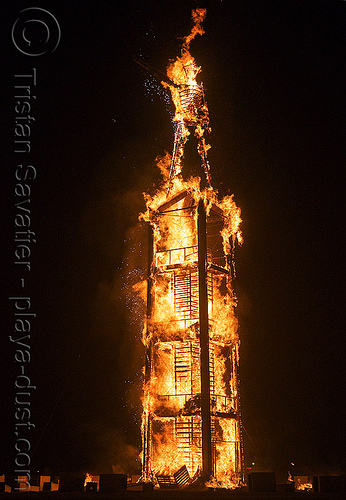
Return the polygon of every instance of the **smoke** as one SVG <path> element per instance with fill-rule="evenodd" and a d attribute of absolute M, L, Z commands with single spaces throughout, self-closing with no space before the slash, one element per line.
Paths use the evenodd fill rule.
<path fill-rule="evenodd" d="M 86 312 L 90 318 L 90 334 L 86 341 L 81 367 L 84 371 L 79 382 L 79 396 L 85 405 L 80 424 L 81 440 L 88 444 L 86 452 L 89 472 L 96 474 L 110 472 L 139 473 L 141 469 L 140 457 L 141 443 L 140 425 L 141 421 L 142 370 L 144 350 L 142 342 L 144 302 L 133 286 L 143 279 L 147 268 L 147 233 L 145 225 L 138 221 L 138 215 L 144 208 L 142 189 L 137 186 L 148 185 L 147 174 L 148 162 L 144 162 L 143 170 L 138 172 L 131 189 L 122 189 L 115 184 L 104 184 L 102 180 L 112 175 L 105 165 L 101 178 L 102 184 L 87 204 L 81 218 L 81 229 L 85 261 L 90 263 L 89 278 L 94 283 L 94 297 L 90 297 L 90 310 Z M 137 154 L 137 162 L 143 159 Z"/>
<path fill-rule="evenodd" d="M 158 169 L 159 169 L 162 176 L 163 180 L 164 183 L 168 181 L 170 173 L 170 171 L 171 155 L 166 151 L 164 155 L 162 156 L 158 156 L 156 159 Z"/>
<path fill-rule="evenodd" d="M 93 455 L 90 461 L 89 472 L 93 474 L 108 473 L 135 474 L 139 474 L 141 470 L 141 462 L 139 454 L 139 447 L 129 443 L 122 430 L 111 427 L 107 427 L 102 424 L 96 424 L 91 427 L 84 425 L 85 432 L 92 433 L 94 446 Z"/>

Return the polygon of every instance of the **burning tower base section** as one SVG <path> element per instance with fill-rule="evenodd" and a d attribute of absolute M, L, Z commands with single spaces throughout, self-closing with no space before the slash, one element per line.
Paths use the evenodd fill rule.
<path fill-rule="evenodd" d="M 230 196 L 219 202 L 213 189 L 200 192 L 197 178 L 187 183 L 176 180 L 167 200 L 155 206 L 156 198 L 150 201 L 145 217 L 149 224 L 150 238 L 150 264 L 147 285 L 147 318 L 144 341 L 146 347 L 145 366 L 145 392 L 143 406 L 143 476 L 145 480 L 171 481 L 187 483 L 200 476 L 214 486 L 237 487 L 242 479 L 242 450 L 238 371 L 238 347 L 237 320 L 234 313 L 236 302 L 232 287 L 233 253 L 240 213 Z"/>

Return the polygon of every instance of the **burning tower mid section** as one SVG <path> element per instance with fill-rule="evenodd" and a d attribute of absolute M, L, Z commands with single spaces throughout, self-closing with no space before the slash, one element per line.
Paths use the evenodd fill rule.
<path fill-rule="evenodd" d="M 174 122 L 174 143 L 172 155 L 168 155 L 159 163 L 164 179 L 162 187 L 152 196 L 146 195 L 147 211 L 142 216 L 149 228 L 149 260 L 147 286 L 147 312 L 144 332 L 145 356 L 142 432 L 143 440 L 143 479 L 161 484 L 186 484 L 200 477 L 210 485 L 233 488 L 242 482 L 242 442 L 238 371 L 239 359 L 238 323 L 235 314 L 236 300 L 232 286 L 234 275 L 234 249 L 236 241 L 240 241 L 240 211 L 230 195 L 220 200 L 212 187 L 204 133 L 209 131 L 209 118 L 202 85 L 195 82 L 198 69 L 187 49 L 168 72 L 171 83 L 164 83 L 170 89 L 176 110 Z M 201 164 L 205 173 L 204 190 L 200 178 L 183 179 L 181 174 L 185 143 L 193 131 L 195 136 Z"/>

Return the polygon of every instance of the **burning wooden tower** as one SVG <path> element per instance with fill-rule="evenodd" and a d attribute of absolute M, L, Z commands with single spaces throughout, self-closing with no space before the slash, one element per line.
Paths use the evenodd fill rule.
<path fill-rule="evenodd" d="M 148 224 L 150 234 L 147 288 L 147 314 L 143 340 L 146 347 L 142 429 L 143 443 L 143 480 L 182 485 L 200 477 L 211 485 L 230 488 L 238 486 L 242 479 L 242 442 L 238 371 L 239 357 L 238 323 L 235 314 L 236 300 L 232 286 L 234 275 L 234 247 L 237 240 L 241 242 L 240 223 L 240 211 L 230 195 L 219 201 L 216 190 L 212 189 L 205 136 L 209 131 L 209 117 L 202 84 L 197 83 L 196 76 L 200 71 L 189 51 L 189 44 L 196 33 L 203 33 L 201 23 L 206 11 L 199 9 L 193 12 L 194 22 L 193 35 L 186 36 L 180 56 L 169 67 L 161 83 L 170 89 L 176 111 L 174 121 L 175 128 L 173 153 L 162 158 L 158 164 L 164 179 L 162 187 L 152 196 L 146 195 L 147 212 L 141 216 Z M 192 132 L 196 138 L 200 161 L 205 173 L 205 181 L 198 178 L 183 179 L 181 172 L 185 144 Z"/>

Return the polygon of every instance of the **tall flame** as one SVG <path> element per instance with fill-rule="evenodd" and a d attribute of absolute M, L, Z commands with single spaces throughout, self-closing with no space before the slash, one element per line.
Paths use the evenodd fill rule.
<path fill-rule="evenodd" d="M 241 213 L 232 196 L 219 199 L 218 192 L 212 187 L 207 156 L 209 146 L 205 140 L 205 134 L 210 132 L 208 108 L 205 102 L 203 87 L 195 80 L 200 71 L 189 51 L 190 44 L 197 34 L 203 35 L 202 23 L 206 14 L 205 8 L 192 11 L 193 26 L 190 34 L 184 38 L 181 53 L 167 68 L 167 75 L 172 83 L 162 83 L 170 89 L 175 108 L 175 138 L 172 156 L 167 152 L 156 160 L 162 175 L 162 185 L 152 194 L 144 193 L 146 209 L 140 216 L 140 220 L 147 222 L 152 233 L 152 257 L 147 284 L 139 284 L 137 288 L 143 297 L 146 287 L 147 315 L 143 335 L 146 354 L 142 428 L 143 442 L 143 479 L 160 483 L 161 476 L 177 482 L 177 471 L 185 467 L 184 484 L 192 481 L 203 470 L 203 416 L 201 399 L 204 389 L 201 383 L 201 344 L 200 321 L 201 309 L 200 296 L 201 264 L 199 254 L 199 213 L 197 208 L 202 201 L 206 215 L 206 276 L 208 329 L 210 421 L 213 470 L 209 485 L 230 488 L 239 485 L 242 475 L 241 423 L 238 384 L 239 340 L 235 310 L 237 302 L 232 288 L 233 268 L 233 253 L 235 242 L 242 243 L 241 224 Z M 181 173 L 184 148 L 192 130 L 197 140 L 197 148 L 207 180 L 207 187 L 203 189 L 200 177 L 184 179 Z"/>
<path fill-rule="evenodd" d="M 206 9 L 202 8 L 197 8 L 196 10 L 192 10 L 192 16 L 193 26 L 191 31 L 189 35 L 188 35 L 184 38 L 183 49 L 184 50 L 189 50 L 190 44 L 197 34 L 203 35 L 205 32 L 202 26 L 202 24 L 205 18 L 207 13 Z"/>

